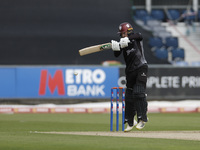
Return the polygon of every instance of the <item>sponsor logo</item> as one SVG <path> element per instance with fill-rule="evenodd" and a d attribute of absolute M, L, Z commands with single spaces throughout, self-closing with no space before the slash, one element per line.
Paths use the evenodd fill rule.
<path fill-rule="evenodd" d="M 41 70 L 40 80 L 39 87 L 39 95 L 42 96 L 47 94 L 48 92 L 51 95 L 67 96 L 71 97 L 84 96 L 105 96 L 105 90 L 104 92 L 105 87 L 106 73 L 101 69 L 93 69 L 95 70 L 89 69 L 68 69 L 64 70 L 57 70 L 53 73 L 47 70 Z M 75 77 L 74 72 L 79 73 Z"/>
<path fill-rule="evenodd" d="M 46 70 L 42 70 L 41 73 L 40 84 L 39 91 L 39 95 L 45 95 L 46 93 L 46 91 L 47 87 L 48 87 L 51 93 L 52 95 L 57 87 L 58 90 L 58 95 L 63 95 L 65 94 L 64 81 L 62 70 L 57 70 L 52 78 L 51 74 Z"/>
<path fill-rule="evenodd" d="M 106 45 L 102 45 L 100 48 L 100 50 L 111 49 L 111 44 L 104 44 Z"/>

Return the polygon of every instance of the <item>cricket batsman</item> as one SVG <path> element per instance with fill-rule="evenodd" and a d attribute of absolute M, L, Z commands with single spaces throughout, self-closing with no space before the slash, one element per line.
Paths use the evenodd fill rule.
<path fill-rule="evenodd" d="M 147 116 L 147 108 L 148 104 L 146 98 L 146 87 L 147 79 L 148 67 L 147 62 L 144 55 L 143 40 L 141 33 L 134 33 L 133 28 L 130 23 L 126 22 L 119 24 L 119 31 L 120 37 L 121 37 L 119 42 L 112 40 L 111 42 L 115 57 L 119 57 L 122 52 L 125 61 L 126 67 L 125 71 L 126 77 L 126 83 L 125 104 L 125 125 L 127 122 L 127 128 L 126 126 L 125 132 L 131 131 L 135 125 L 136 129 L 140 130 L 144 128 L 146 122 L 148 121 Z M 137 113 L 137 121 L 133 118 Z"/>

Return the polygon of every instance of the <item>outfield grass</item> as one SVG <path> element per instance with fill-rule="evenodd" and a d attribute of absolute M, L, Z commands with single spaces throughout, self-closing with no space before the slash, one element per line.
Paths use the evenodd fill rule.
<path fill-rule="evenodd" d="M 42 133 L 30 133 L 30 131 L 98 131 L 109 131 L 109 114 L 0 114 L 0 149 L 5 150 L 64 150 L 92 150 L 121 149 L 128 150 L 126 149 L 153 150 L 199 150 L 200 145 L 199 141 L 176 140 L 164 139 L 133 138 L 127 137 L 108 137 L 96 136 L 74 135 L 40 134 Z M 148 115 L 149 121 L 144 130 L 145 131 L 174 131 L 183 130 L 187 131 L 192 130 L 200 130 L 200 113 L 182 114 L 152 114 L 154 113 Z"/>

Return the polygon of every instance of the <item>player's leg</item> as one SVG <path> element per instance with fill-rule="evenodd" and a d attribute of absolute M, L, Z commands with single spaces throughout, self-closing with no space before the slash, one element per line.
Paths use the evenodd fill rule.
<path fill-rule="evenodd" d="M 136 109 L 137 113 L 138 123 L 141 120 L 145 122 L 149 121 L 147 119 L 147 106 L 148 104 L 146 100 L 145 88 L 144 85 L 140 84 L 136 84 L 134 87 L 133 94 L 133 96 L 135 100 Z"/>
<path fill-rule="evenodd" d="M 147 108 L 148 104 L 146 98 L 146 87 L 147 77 L 148 67 L 146 66 L 143 67 L 138 70 L 138 75 L 136 81 L 136 83 L 133 88 L 133 99 L 135 100 L 136 112 L 137 110 L 138 125 L 136 127 L 137 129 L 141 129 L 146 125 L 144 124 L 148 121 L 147 116 Z"/>
<path fill-rule="evenodd" d="M 127 83 L 126 84 L 127 90 L 126 88 L 125 99 L 125 123 L 127 123 L 127 129 L 126 127 L 125 132 L 130 131 L 137 123 L 136 119 L 135 121 L 134 118 L 135 114 L 136 116 L 136 110 L 135 103 L 133 99 L 133 86 L 136 81 L 137 74 L 134 72 L 127 74 L 126 79 Z"/>
<path fill-rule="evenodd" d="M 126 89 L 125 100 L 125 124 L 126 122 L 130 125 L 128 126 L 134 126 L 135 122 L 134 121 L 134 116 L 136 115 L 136 111 L 135 104 L 133 100 L 133 89 L 128 88 Z"/>

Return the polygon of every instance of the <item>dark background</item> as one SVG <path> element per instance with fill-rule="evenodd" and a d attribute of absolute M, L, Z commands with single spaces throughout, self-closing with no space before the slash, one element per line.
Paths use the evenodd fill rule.
<path fill-rule="evenodd" d="M 148 39 L 152 34 L 144 31 L 133 22 L 131 14 L 131 8 L 132 4 L 130 0 L 16 0 L 0 0 L 0 7 L 0 65 L 28 65 L 69 64 L 77 65 L 82 64 L 99 64 L 103 61 L 110 60 L 117 60 L 124 63 L 122 56 L 119 58 L 114 58 L 113 54 L 111 50 L 88 55 L 83 57 L 79 56 L 78 51 L 79 49 L 94 45 L 110 42 L 112 39 L 119 40 L 117 33 L 119 24 L 126 21 L 131 23 L 136 32 L 142 32 L 144 39 L 145 56 L 149 64 L 162 64 L 168 63 L 159 60 L 153 56 L 148 45 Z"/>

